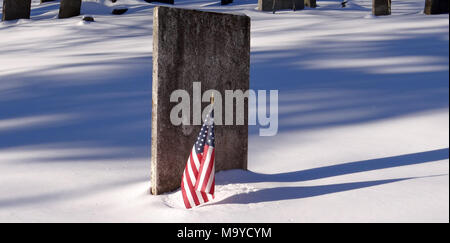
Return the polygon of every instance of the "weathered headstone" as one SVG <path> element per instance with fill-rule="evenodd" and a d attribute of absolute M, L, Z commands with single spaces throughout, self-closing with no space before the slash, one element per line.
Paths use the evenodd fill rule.
<path fill-rule="evenodd" d="M 438 14 L 442 14 L 449 13 L 449 0 L 425 0 L 425 6 L 424 13 L 428 15 Z"/>
<path fill-rule="evenodd" d="M 144 0 L 149 3 L 156 2 L 164 3 L 169 4 L 174 4 L 174 0 Z"/>
<path fill-rule="evenodd" d="M 30 17 L 31 5 L 31 0 L 3 0 L 2 17 L 2 21 L 14 20 L 19 19 L 29 19 Z"/>
<path fill-rule="evenodd" d="M 115 15 L 121 15 L 127 12 L 128 10 L 128 8 L 116 8 L 118 9 L 113 9 L 112 14 Z"/>
<path fill-rule="evenodd" d="M 317 7 L 316 0 L 304 0 L 305 7 L 306 6 L 311 8 L 315 8 Z"/>
<path fill-rule="evenodd" d="M 82 2 L 81 0 L 61 0 L 60 5 L 59 13 L 58 18 L 68 18 L 80 15 L 81 6 Z"/>
<path fill-rule="evenodd" d="M 258 0 L 258 10 L 263 11 L 268 11 L 281 10 L 288 9 L 299 10 L 304 9 L 305 4 L 305 0 Z"/>
<path fill-rule="evenodd" d="M 386 15 L 390 15 L 391 13 L 391 0 L 372 0 L 372 14 L 376 16 Z"/>
<path fill-rule="evenodd" d="M 170 110 L 178 103 L 170 102 L 170 96 L 173 91 L 181 89 L 189 92 L 191 104 L 195 103 L 193 91 L 194 82 L 201 82 L 201 92 L 211 89 L 217 90 L 224 96 L 225 90 L 240 90 L 245 91 L 249 89 L 250 47 L 250 18 L 244 15 L 226 14 L 174 8 L 159 6 L 154 9 L 153 32 L 153 80 L 152 103 L 152 147 L 151 151 L 152 161 L 151 177 L 152 181 L 152 194 L 159 194 L 174 190 L 180 186 L 182 174 L 189 154 L 200 130 L 202 125 L 185 125 L 173 126 L 170 120 Z M 215 155 L 216 171 L 228 169 L 247 169 L 248 133 L 248 110 L 245 108 L 245 125 L 217 125 L 215 131 L 216 150 Z M 222 102 L 222 110 L 225 111 L 224 102 Z M 202 103 L 202 109 L 209 104 Z"/>
<path fill-rule="evenodd" d="M 227 4 L 233 3 L 233 0 L 221 0 L 221 5 L 229 5 Z"/>

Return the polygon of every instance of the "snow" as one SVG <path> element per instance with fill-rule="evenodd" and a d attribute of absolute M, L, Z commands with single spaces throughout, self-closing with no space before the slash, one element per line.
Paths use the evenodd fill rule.
<path fill-rule="evenodd" d="M 183 209 L 179 191 L 158 196 L 149 195 L 150 181 L 150 143 L 152 52 L 152 15 L 154 5 L 141 0 L 119 0 L 115 5 L 107 1 L 83 0 L 82 14 L 93 16 L 96 22 L 85 24 L 80 17 L 57 20 L 58 2 L 39 4 L 39 0 L 33 0 L 31 20 L 0 22 L 0 222 L 342 222 L 449 222 L 449 15 L 426 16 L 422 14 L 424 0 L 393 1 L 392 16 L 374 17 L 370 15 L 371 0 L 352 0 L 344 10 L 338 0 L 318 1 L 319 8 L 296 11 L 280 11 L 276 14 L 257 12 L 257 0 L 236 0 L 232 5 L 220 6 L 218 1 L 194 0 L 176 0 L 176 7 L 245 14 L 252 18 L 251 49 L 251 89 L 279 89 L 279 134 L 273 137 L 258 137 L 258 127 L 251 127 L 249 137 L 249 171 L 225 171 L 217 174 L 216 200 L 208 204 L 191 210 Z M 128 7 L 129 11 L 120 17 L 109 14 L 115 6 Z"/>

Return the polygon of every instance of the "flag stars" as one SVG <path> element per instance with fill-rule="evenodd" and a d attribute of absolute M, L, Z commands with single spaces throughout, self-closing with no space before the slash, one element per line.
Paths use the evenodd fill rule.
<path fill-rule="evenodd" d="M 198 135 L 197 138 L 194 151 L 199 154 L 203 154 L 204 150 L 204 146 L 208 145 L 212 147 L 214 147 L 215 140 L 214 135 L 214 124 L 213 113 L 211 113 L 206 116 L 204 120 L 205 121 L 201 128 L 201 130 Z"/>

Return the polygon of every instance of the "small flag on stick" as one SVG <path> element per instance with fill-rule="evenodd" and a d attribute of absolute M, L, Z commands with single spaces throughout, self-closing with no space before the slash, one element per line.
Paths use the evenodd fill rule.
<path fill-rule="evenodd" d="M 204 121 L 204 123 L 197 139 L 192 149 L 189 157 L 182 177 L 181 188 L 182 195 L 185 206 L 188 209 L 207 202 L 214 199 L 215 177 L 215 160 L 214 155 L 215 155 L 214 120 L 214 110 L 213 108 Z M 214 103 L 214 97 L 211 97 L 211 102 Z"/>

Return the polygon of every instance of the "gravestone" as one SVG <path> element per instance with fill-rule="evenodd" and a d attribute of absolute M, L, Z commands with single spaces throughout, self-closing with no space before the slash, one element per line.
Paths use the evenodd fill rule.
<path fill-rule="evenodd" d="M 31 0 L 3 0 L 2 17 L 2 21 L 6 21 L 20 19 L 29 19 L 30 17 L 31 5 Z"/>
<path fill-rule="evenodd" d="M 174 0 L 144 0 L 149 3 L 156 2 L 164 3 L 169 4 L 174 4 Z"/>
<path fill-rule="evenodd" d="M 268 11 L 283 10 L 288 9 L 299 10 L 304 9 L 305 4 L 305 0 L 264 0 L 258 0 L 258 10 L 263 11 Z M 274 2 L 274 1 L 275 1 L 275 5 Z"/>
<path fill-rule="evenodd" d="M 316 0 L 304 0 L 304 5 L 311 8 L 315 8 L 317 7 Z"/>
<path fill-rule="evenodd" d="M 80 15 L 81 6 L 82 2 L 81 0 L 61 0 L 60 5 L 59 13 L 58 18 L 68 18 Z"/>
<path fill-rule="evenodd" d="M 229 5 L 227 4 L 233 3 L 233 0 L 221 0 L 221 5 Z"/>
<path fill-rule="evenodd" d="M 449 0 L 426 0 L 425 2 L 425 6 L 424 13 L 428 15 L 438 14 L 442 14 L 449 13 Z"/>
<path fill-rule="evenodd" d="M 240 90 L 244 92 L 249 89 L 250 49 L 250 18 L 244 15 L 227 14 L 158 6 L 154 9 L 153 24 L 153 77 L 152 100 L 152 144 L 151 153 L 152 167 L 151 172 L 152 186 L 151 190 L 152 194 L 160 194 L 177 189 L 181 183 L 182 174 L 201 125 L 172 125 L 170 118 L 171 109 L 179 103 L 170 102 L 170 96 L 173 91 L 181 89 L 189 92 L 192 115 L 194 82 L 201 82 L 201 93 L 212 88 L 220 92 L 224 100 L 224 90 Z M 215 129 L 216 153 L 215 151 L 216 171 L 230 169 L 247 169 L 248 133 L 248 108 L 245 108 L 245 125 L 217 125 Z M 209 104 L 202 102 L 202 109 Z M 225 111 L 224 102 L 222 102 L 222 110 Z M 245 100 L 246 107 L 249 101 Z"/>
<path fill-rule="evenodd" d="M 376 16 L 389 15 L 391 14 L 391 0 L 372 0 L 372 14 Z"/>
<path fill-rule="evenodd" d="M 128 8 L 116 8 L 118 9 L 113 9 L 112 14 L 115 15 L 121 15 L 127 12 L 128 10 Z"/>

